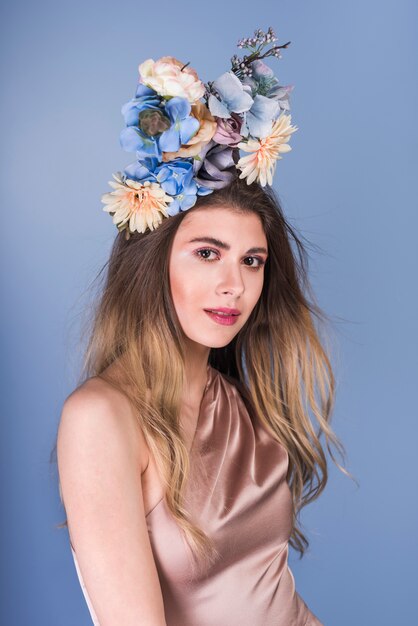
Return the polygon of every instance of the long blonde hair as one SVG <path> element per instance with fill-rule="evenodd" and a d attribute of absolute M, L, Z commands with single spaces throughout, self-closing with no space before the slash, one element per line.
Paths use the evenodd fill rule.
<path fill-rule="evenodd" d="M 236 382 L 250 410 L 287 449 L 289 457 L 287 480 L 293 499 L 293 524 L 289 544 L 302 555 L 310 544 L 301 529 L 299 518 L 301 509 L 320 495 L 328 480 L 327 460 L 320 438 L 323 433 L 330 456 L 341 471 L 348 474 L 335 460 L 330 443 L 345 457 L 344 447 L 330 428 L 330 419 L 334 403 L 335 381 L 329 357 L 314 322 L 324 323 L 328 318 L 317 305 L 308 280 L 307 253 L 300 237 L 285 219 L 277 196 L 273 190 L 235 178 L 231 184 L 206 196 L 200 196 L 192 209 L 216 206 L 259 215 L 267 239 L 269 255 L 265 267 L 262 293 L 247 322 L 231 343 L 222 348 L 211 348 L 208 363 Z M 212 541 L 190 518 L 183 501 L 184 488 L 190 474 L 189 457 L 179 424 L 181 397 L 184 379 L 184 349 L 182 333 L 170 293 L 168 267 L 171 244 L 186 211 L 164 220 L 156 230 L 133 234 L 128 240 L 123 233 L 117 234 L 109 259 L 101 273 L 105 278 L 91 321 L 80 381 L 96 376 L 102 377 L 126 394 L 136 411 L 138 421 L 154 458 L 165 489 L 166 505 L 186 537 L 194 555 L 211 561 L 217 554 Z M 116 360 L 124 373 L 124 384 L 108 377 L 105 371 Z M 314 427 L 311 416 L 318 422 Z"/>

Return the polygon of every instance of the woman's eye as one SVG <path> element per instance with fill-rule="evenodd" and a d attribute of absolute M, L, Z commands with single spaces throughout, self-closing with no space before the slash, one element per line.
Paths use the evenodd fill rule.
<path fill-rule="evenodd" d="M 213 250 L 209 249 L 199 249 L 201 250 L 197 250 L 195 254 L 205 261 L 210 261 L 215 260 L 207 257 L 208 256 L 202 256 L 206 253 L 212 253 L 216 254 L 217 253 Z"/>
<path fill-rule="evenodd" d="M 266 262 L 262 259 L 258 257 L 247 257 L 247 259 L 251 259 L 252 261 L 251 265 L 249 267 L 252 269 L 260 269 L 265 263 Z M 255 260 L 256 264 L 254 266 L 254 262 Z"/>
<path fill-rule="evenodd" d="M 211 262 L 217 260 L 209 257 L 212 253 L 218 255 L 217 251 L 210 249 L 198 249 L 195 253 L 201 260 Z M 249 264 L 245 263 L 249 268 L 255 270 L 259 270 L 265 263 L 264 259 L 258 257 L 252 256 L 248 256 L 250 257 L 246 257 L 246 260 L 250 259 L 251 263 Z"/>

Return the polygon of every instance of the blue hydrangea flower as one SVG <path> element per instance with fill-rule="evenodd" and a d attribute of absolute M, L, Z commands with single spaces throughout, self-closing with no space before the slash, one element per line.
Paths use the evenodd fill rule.
<path fill-rule="evenodd" d="M 171 127 L 160 135 L 159 140 L 159 146 L 162 151 L 167 152 L 174 152 L 178 151 L 181 145 L 188 143 L 191 138 L 196 134 L 199 129 L 200 125 L 199 121 L 194 117 L 190 115 L 191 105 L 186 98 L 178 97 L 173 97 L 165 104 L 165 113 L 171 122 Z"/>
<path fill-rule="evenodd" d="M 161 160 L 162 156 L 161 150 L 158 143 L 158 138 L 145 135 L 139 128 L 132 126 L 124 128 L 120 135 L 120 144 L 123 149 L 128 152 L 136 152 L 142 158 L 155 157 Z"/>
<path fill-rule="evenodd" d="M 253 137 L 261 139 L 269 135 L 272 129 L 273 121 L 277 116 L 280 109 L 277 100 L 268 98 L 262 95 L 257 94 L 254 99 L 251 109 L 244 114 L 244 121 L 240 132 L 244 135 L 250 134 Z"/>
<path fill-rule="evenodd" d="M 125 119 L 126 126 L 138 126 L 139 113 L 146 108 L 161 109 L 162 97 L 157 94 L 154 90 L 140 83 L 139 82 L 136 92 L 135 97 L 122 106 L 121 112 Z"/>
<path fill-rule="evenodd" d="M 137 152 L 140 158 L 155 157 L 161 159 L 162 155 L 156 136 L 151 136 L 143 131 L 140 126 L 140 116 L 143 111 L 152 111 L 157 112 L 164 118 L 162 99 L 154 90 L 140 83 L 139 82 L 135 97 L 122 106 L 121 111 L 125 119 L 126 127 L 120 134 L 120 145 L 125 151 L 132 152 Z M 170 126 L 170 122 L 167 117 L 167 122 L 166 127 Z"/>
<path fill-rule="evenodd" d="M 185 160 L 177 159 L 167 163 L 162 163 L 156 158 L 144 158 L 146 159 L 136 161 L 125 168 L 124 173 L 127 177 L 138 182 L 144 182 L 147 180 L 160 183 L 165 192 L 173 196 L 174 199 L 167 208 L 167 211 L 171 211 L 170 215 L 186 210 L 195 204 L 197 195 L 205 195 L 212 193 L 213 189 L 208 188 L 197 182 L 193 177 L 194 173 L 192 160 Z"/>
<path fill-rule="evenodd" d="M 208 195 L 211 193 L 213 193 L 214 189 L 209 188 L 198 183 L 200 182 L 196 181 L 197 183 L 197 195 Z"/>
<path fill-rule="evenodd" d="M 191 207 L 196 203 L 197 185 L 193 178 L 193 165 L 191 160 L 174 159 L 175 160 L 159 165 L 155 170 L 156 179 L 167 194 L 171 195 L 174 199 L 167 209 L 170 215 L 174 215 Z"/>
<path fill-rule="evenodd" d="M 289 95 L 292 91 L 294 87 L 293 85 L 281 86 L 278 80 L 270 67 L 266 65 L 263 61 L 258 59 L 251 63 L 252 75 L 251 77 L 245 77 L 242 82 L 251 87 L 253 98 L 258 94 L 278 101 L 280 110 L 286 111 L 290 111 L 289 99 Z"/>
<path fill-rule="evenodd" d="M 153 157 L 149 158 L 146 158 L 141 161 L 139 160 L 127 166 L 124 170 L 124 172 L 128 178 L 132 179 L 138 182 L 143 182 L 147 180 L 156 182 L 156 176 L 154 172 L 156 168 L 160 162 L 157 158 Z"/>
<path fill-rule="evenodd" d="M 166 209 L 168 215 L 173 216 L 181 211 L 185 211 L 191 208 L 195 205 L 197 198 L 197 194 L 195 189 L 194 191 L 191 187 L 186 189 L 182 193 L 175 196 L 173 200 Z M 196 184 L 195 187 L 196 190 Z"/>
<path fill-rule="evenodd" d="M 251 88 L 243 84 L 235 74 L 231 72 L 226 72 L 213 82 L 214 88 L 219 95 L 220 100 L 211 93 L 208 102 L 209 109 L 212 115 L 222 118 L 229 118 L 232 112 L 238 113 L 242 113 L 249 110 L 253 103 L 253 99 L 250 94 Z"/>
<path fill-rule="evenodd" d="M 176 152 L 182 144 L 187 143 L 196 133 L 200 126 L 199 121 L 194 117 L 190 115 L 191 105 L 185 98 L 175 97 L 166 102 L 151 89 L 143 85 L 139 85 L 137 92 L 138 97 L 125 104 L 122 110 L 127 126 L 120 134 L 120 141 L 122 148 L 129 152 L 136 152 L 139 159 L 156 157 L 161 161 L 163 151 Z"/>
<path fill-rule="evenodd" d="M 243 83 L 236 75 L 231 72 L 226 72 L 213 82 L 214 87 L 221 99 L 221 101 L 212 94 L 210 95 L 208 103 L 211 113 L 217 117 L 226 118 L 230 117 L 232 112 L 244 114 L 244 122 L 240 133 L 245 136 L 252 135 L 253 137 L 262 138 L 268 135 L 272 128 L 272 121 L 277 114 L 279 108 L 277 100 L 269 98 L 263 95 L 256 94 L 254 98 L 251 95 L 252 88 L 250 84 Z"/>

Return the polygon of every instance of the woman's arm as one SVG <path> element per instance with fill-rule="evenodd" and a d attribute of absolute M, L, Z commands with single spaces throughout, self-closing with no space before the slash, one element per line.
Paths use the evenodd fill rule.
<path fill-rule="evenodd" d="M 58 465 L 62 496 L 65 507 L 71 540 L 88 594 L 101 626 L 166 626 L 163 599 L 147 530 L 141 479 L 141 469 L 144 465 L 144 449 L 138 426 L 117 392 L 102 388 L 92 379 L 71 394 L 64 403 L 58 432 L 57 447 Z"/>

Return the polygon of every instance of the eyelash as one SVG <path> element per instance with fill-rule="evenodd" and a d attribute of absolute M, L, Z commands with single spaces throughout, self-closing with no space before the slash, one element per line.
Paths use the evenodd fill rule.
<path fill-rule="evenodd" d="M 194 251 L 194 254 L 201 260 L 207 262 L 213 262 L 216 260 L 214 259 L 206 259 L 202 257 L 199 253 L 208 251 L 213 253 L 218 254 L 217 251 L 209 248 L 205 248 Z M 259 262 L 258 266 L 246 266 L 251 270 L 256 271 L 260 270 L 263 265 L 265 265 L 265 261 L 261 257 L 255 256 L 250 256 L 245 258 L 250 258 L 257 259 Z"/>

